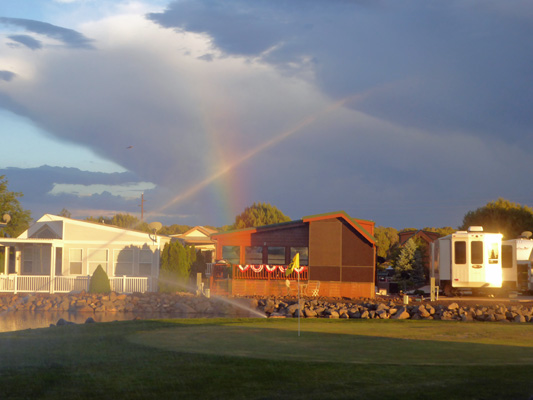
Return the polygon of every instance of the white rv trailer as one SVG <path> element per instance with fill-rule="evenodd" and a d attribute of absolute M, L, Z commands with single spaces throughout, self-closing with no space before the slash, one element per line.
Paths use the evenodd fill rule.
<path fill-rule="evenodd" d="M 447 295 L 452 295 L 464 291 L 474 291 L 481 288 L 502 288 L 502 269 L 501 256 L 502 234 L 496 233 L 484 233 L 482 227 L 472 226 L 466 231 L 459 231 L 438 239 L 431 245 L 432 253 L 431 272 L 436 284 Z"/>
<path fill-rule="evenodd" d="M 533 271 L 532 267 L 533 261 L 533 240 L 530 239 L 532 232 L 523 232 L 520 238 L 508 240 L 502 242 L 502 261 L 503 287 L 513 290 L 524 291 L 533 290 Z"/>

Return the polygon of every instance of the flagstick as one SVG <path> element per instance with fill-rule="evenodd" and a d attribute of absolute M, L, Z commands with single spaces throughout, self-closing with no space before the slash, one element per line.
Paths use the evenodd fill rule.
<path fill-rule="evenodd" d="M 300 291 L 299 278 L 300 274 L 299 271 L 296 271 L 298 276 L 297 285 L 298 283 L 298 337 L 300 337 L 300 316 L 301 312 L 300 303 Z"/>

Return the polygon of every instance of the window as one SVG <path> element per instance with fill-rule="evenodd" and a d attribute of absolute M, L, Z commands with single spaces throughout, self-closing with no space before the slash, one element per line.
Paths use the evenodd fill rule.
<path fill-rule="evenodd" d="M 283 247 L 268 247 L 268 264 L 271 265 L 282 265 L 286 264 L 285 253 L 285 248 Z"/>
<path fill-rule="evenodd" d="M 512 268 L 513 266 L 513 256 L 512 251 L 513 253 L 513 247 L 510 245 L 502 245 L 502 268 Z"/>
<path fill-rule="evenodd" d="M 69 252 L 69 268 L 68 275 L 81 275 L 82 273 L 82 259 L 83 261 L 82 254 L 82 249 L 70 249 Z"/>
<path fill-rule="evenodd" d="M 133 275 L 133 249 L 124 249 L 122 250 L 114 250 L 114 261 L 115 267 L 114 265 L 115 270 L 114 275 L 117 276 L 129 275 Z"/>
<path fill-rule="evenodd" d="M 92 276 L 98 265 L 101 265 L 103 269 L 107 274 L 108 270 L 108 249 L 88 249 L 88 274 Z"/>
<path fill-rule="evenodd" d="M 62 263 L 63 265 L 62 259 L 63 249 L 59 247 L 57 248 L 56 249 L 55 268 L 55 275 L 60 276 L 62 273 Z"/>
<path fill-rule="evenodd" d="M 32 244 L 24 246 L 24 248 L 22 254 L 22 272 L 25 274 L 29 274 L 33 273 L 33 256 L 34 248 Z"/>
<path fill-rule="evenodd" d="M 489 256 L 489 264 L 497 264 L 499 260 L 499 244 L 497 243 L 493 243 L 490 245 Z"/>
<path fill-rule="evenodd" d="M 223 246 L 222 251 L 222 258 L 228 262 L 232 264 L 240 264 L 240 247 L 238 246 Z"/>
<path fill-rule="evenodd" d="M 151 276 L 152 274 L 152 251 L 150 250 L 140 250 L 139 253 L 139 275 L 142 276 Z"/>
<path fill-rule="evenodd" d="M 291 247 L 290 250 L 290 254 L 291 262 L 297 252 L 298 254 L 299 252 L 300 265 L 304 266 L 308 266 L 308 247 Z"/>
<path fill-rule="evenodd" d="M 466 242 L 464 241 L 456 241 L 454 244 L 454 263 L 457 264 L 466 264 Z"/>
<path fill-rule="evenodd" d="M 483 264 L 484 260 L 483 253 L 483 242 L 481 241 L 472 241 L 471 244 L 471 263 L 474 264 Z"/>
<path fill-rule="evenodd" d="M 246 246 L 245 249 L 245 264 L 262 264 L 263 262 L 263 251 L 262 247 L 258 246 Z"/>

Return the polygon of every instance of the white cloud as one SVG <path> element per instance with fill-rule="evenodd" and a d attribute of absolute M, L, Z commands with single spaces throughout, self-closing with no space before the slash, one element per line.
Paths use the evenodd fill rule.
<path fill-rule="evenodd" d="M 135 182 L 135 183 L 116 185 L 108 185 L 96 184 L 92 185 L 70 184 L 54 184 L 53 189 L 47 193 L 51 195 L 72 194 L 79 197 L 84 197 L 108 192 L 115 196 L 119 196 L 128 199 L 139 198 L 141 193 L 147 190 L 153 189 L 157 186 L 148 182 Z"/>

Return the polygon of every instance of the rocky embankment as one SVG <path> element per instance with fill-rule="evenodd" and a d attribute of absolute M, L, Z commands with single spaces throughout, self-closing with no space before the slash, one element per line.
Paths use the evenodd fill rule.
<path fill-rule="evenodd" d="M 423 319 L 471 321 L 533 322 L 533 305 L 501 303 L 494 302 L 490 304 L 460 304 L 453 302 L 445 304 L 422 301 L 406 305 L 394 299 L 360 299 L 349 302 L 330 299 L 301 299 L 299 304 L 295 298 L 228 298 L 216 297 L 208 298 L 187 293 L 165 294 L 161 293 L 109 294 L 91 294 L 83 292 L 64 294 L 0 294 L 0 312 L 33 311 L 63 311 L 85 313 L 109 312 L 156 315 L 161 314 L 171 316 L 258 316 L 263 315 L 273 318 L 292 318 L 300 316 L 304 318 L 379 319 Z"/>
<path fill-rule="evenodd" d="M 257 307 L 257 301 L 248 299 L 232 299 L 216 298 L 208 299 L 202 296 L 198 296 L 188 293 L 165 294 L 161 293 L 147 293 L 119 294 L 112 292 L 108 294 L 93 294 L 82 292 L 80 293 L 58 294 L 32 294 L 0 295 L 0 312 L 5 311 L 11 312 L 22 311 L 56 311 L 84 313 L 97 313 L 102 312 L 117 313 L 128 312 L 138 314 L 154 315 L 158 314 L 179 315 L 195 314 L 206 315 L 234 315 L 244 312 L 249 312 Z"/>
<path fill-rule="evenodd" d="M 258 301 L 258 308 L 271 317 L 297 317 L 301 311 L 301 317 L 312 318 L 376 319 L 408 319 L 419 320 L 428 319 L 466 321 L 491 321 L 514 322 L 533 322 L 533 306 L 500 304 L 480 305 L 460 305 L 454 301 L 447 304 L 432 304 L 428 302 L 416 304 L 406 305 L 390 300 L 378 300 L 370 299 L 352 302 L 340 302 L 316 300 L 304 301 L 299 308 L 298 302 L 288 302 L 281 300 L 266 299 Z"/>

